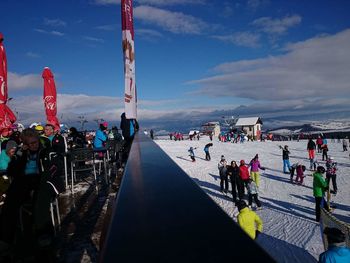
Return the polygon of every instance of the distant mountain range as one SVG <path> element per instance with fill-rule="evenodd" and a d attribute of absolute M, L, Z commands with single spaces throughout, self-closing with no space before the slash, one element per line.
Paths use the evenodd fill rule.
<path fill-rule="evenodd" d="M 249 107 L 245 106 L 240 106 L 232 110 L 219 110 L 204 114 L 202 113 L 195 112 L 186 116 L 172 116 L 172 118 L 165 119 L 140 121 L 141 127 L 148 129 L 152 128 L 154 130 L 159 134 L 167 134 L 176 131 L 186 133 L 190 130 L 199 129 L 204 122 L 215 121 L 220 122 L 223 127 L 225 118 L 233 117 L 237 118 L 242 117 L 251 117 L 256 116 L 261 118 L 263 122 L 263 130 L 266 131 L 278 133 L 288 133 L 303 132 L 305 133 L 321 131 L 350 131 L 350 111 L 340 111 L 326 112 L 318 111 L 301 113 L 303 112 L 265 112 L 259 113 L 251 111 Z"/>

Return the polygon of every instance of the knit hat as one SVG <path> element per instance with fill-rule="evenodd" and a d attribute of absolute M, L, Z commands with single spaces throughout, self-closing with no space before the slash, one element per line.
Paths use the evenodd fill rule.
<path fill-rule="evenodd" d="M 106 129 L 108 126 L 108 122 L 103 122 L 102 124 Z"/>
<path fill-rule="evenodd" d="M 225 160 L 225 159 L 224 155 L 221 155 L 221 160 Z"/>
<path fill-rule="evenodd" d="M 6 151 L 8 151 L 14 148 L 17 148 L 17 144 L 16 142 L 12 140 L 8 140 L 6 144 Z"/>

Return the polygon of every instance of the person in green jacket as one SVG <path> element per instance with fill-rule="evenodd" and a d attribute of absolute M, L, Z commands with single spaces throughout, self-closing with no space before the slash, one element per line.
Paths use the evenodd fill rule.
<path fill-rule="evenodd" d="M 251 238 L 255 240 L 262 231 L 263 227 L 263 223 L 260 217 L 253 211 L 251 211 L 244 200 L 240 200 L 238 206 L 239 213 L 237 217 L 237 220 L 239 225 Z"/>
<path fill-rule="evenodd" d="M 326 202 L 324 199 L 325 192 L 328 188 L 328 185 L 326 181 L 323 177 L 323 175 L 325 172 L 325 168 L 322 166 L 318 166 L 316 171 L 313 175 L 313 194 L 315 198 L 316 221 L 319 222 L 320 220 L 321 207 L 328 209 Z"/>

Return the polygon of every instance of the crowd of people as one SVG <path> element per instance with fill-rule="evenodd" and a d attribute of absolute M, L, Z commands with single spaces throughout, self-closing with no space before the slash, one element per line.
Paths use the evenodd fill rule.
<path fill-rule="evenodd" d="M 259 199 L 260 171 L 265 169 L 260 163 L 258 154 L 256 154 L 248 164 L 243 159 L 238 162 L 234 160 L 228 162 L 223 154 L 217 165 L 220 181 L 220 191 L 225 195 L 232 192 L 232 201 L 239 211 L 237 218 L 237 222 L 241 227 L 252 239 L 256 239 L 261 232 L 263 227 L 263 222 L 257 213 L 253 211 L 261 209 L 262 205 Z M 311 138 L 308 139 L 306 145 L 306 151 L 309 161 L 309 171 L 311 171 L 313 176 L 312 193 L 314 197 L 315 207 L 315 221 L 320 223 L 321 215 L 321 207 L 331 212 L 330 199 L 330 194 L 336 195 L 338 191 L 337 180 L 337 163 L 329 153 L 328 143 L 327 139 L 321 133 L 315 141 Z M 330 241 L 329 251 L 320 255 L 320 262 L 346 262 L 349 260 L 349 249 L 344 246 L 344 234 L 338 229 L 331 229 L 325 228 L 325 234 Z M 282 168 L 284 173 L 290 175 L 290 182 L 299 185 L 304 185 L 305 172 L 307 171 L 307 164 L 300 161 L 290 164 L 290 151 L 288 145 L 278 146 L 282 151 Z M 213 142 L 204 146 L 205 160 L 210 161 L 210 157 L 209 148 L 213 146 Z M 336 244 L 330 235 L 335 235 L 340 236 L 341 241 L 341 248 Z M 348 137 L 343 138 L 343 151 L 347 151 Z M 191 158 L 195 161 L 194 147 L 190 147 Z M 337 261 L 333 260 L 338 256 L 346 261 Z M 318 155 L 322 158 L 322 163 L 316 159 Z M 337 251 L 341 251 L 344 255 L 336 255 Z M 254 203 L 256 208 L 253 207 Z M 331 257 L 332 261 L 329 261 Z"/>
<path fill-rule="evenodd" d="M 109 130 L 107 122 L 100 123 L 93 136 L 89 133 L 80 132 L 73 126 L 67 132 L 63 132 L 53 125 L 49 123 L 45 125 L 38 124 L 22 130 L 6 129 L 1 135 L 0 174 L 0 262 L 11 262 L 16 241 L 19 218 L 23 207 L 28 207 L 32 216 L 31 222 L 30 233 L 39 248 L 51 246 L 55 232 L 50 213 L 50 205 L 62 192 L 67 191 L 65 183 L 64 159 L 66 155 L 69 162 L 69 150 L 83 148 L 93 148 L 97 155 L 105 149 L 108 140 L 123 141 L 123 153 L 127 156 L 134 134 L 139 128 L 136 120 L 126 119 L 124 113 L 121 117 L 120 127 L 123 133 L 121 135 L 115 125 Z"/>

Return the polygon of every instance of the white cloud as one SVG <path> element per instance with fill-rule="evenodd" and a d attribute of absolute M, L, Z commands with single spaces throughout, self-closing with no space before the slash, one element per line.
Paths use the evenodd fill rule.
<path fill-rule="evenodd" d="M 166 6 L 180 4 L 203 4 L 207 1 L 205 0 L 137 0 L 136 2 L 140 4 L 146 4 L 160 6 Z M 119 0 L 94 0 L 93 3 L 99 5 L 113 5 L 120 4 L 121 1 Z"/>
<path fill-rule="evenodd" d="M 138 120 L 142 122 L 163 124 L 173 127 L 177 125 L 184 126 L 184 119 L 195 121 L 199 123 L 210 120 L 217 120 L 224 116 L 234 114 L 241 116 L 253 116 L 257 115 L 264 118 L 269 118 L 269 122 L 275 120 L 279 121 L 280 125 L 287 120 L 291 121 L 306 120 L 312 116 L 314 120 L 318 118 L 314 114 L 316 113 L 323 116 L 338 116 L 340 112 L 345 111 L 350 112 L 350 99 L 343 98 L 339 99 L 330 99 L 306 99 L 279 101 L 272 103 L 254 103 L 247 106 L 239 107 L 235 109 L 235 105 L 222 105 L 219 107 L 195 107 L 165 110 L 157 110 L 153 108 L 148 109 L 147 106 L 158 106 L 164 104 L 174 103 L 176 101 L 171 100 L 155 101 L 148 101 L 140 100 L 138 106 Z M 105 96 L 93 96 L 82 94 L 58 94 L 58 117 L 61 122 L 73 126 L 80 127 L 78 116 L 84 116 L 88 123 L 84 126 L 96 127 L 95 120 L 101 118 L 113 123 L 119 123 L 121 114 L 124 110 L 124 103 L 122 98 Z M 42 96 L 24 96 L 17 97 L 9 102 L 9 106 L 14 112 L 18 113 L 19 122 L 28 125 L 33 122 L 40 122 L 45 123 L 45 114 Z M 323 105 L 316 108 L 315 105 Z"/>
<path fill-rule="evenodd" d="M 53 35 L 60 36 L 64 36 L 64 33 L 57 31 L 50 31 L 49 33 Z"/>
<path fill-rule="evenodd" d="M 238 32 L 231 35 L 215 36 L 212 37 L 226 42 L 232 43 L 238 46 L 243 46 L 255 48 L 260 46 L 259 45 L 260 36 L 261 35 L 248 32 Z"/>
<path fill-rule="evenodd" d="M 105 5 L 118 4 L 122 1 L 119 0 L 94 0 L 94 3 L 98 5 Z"/>
<path fill-rule="evenodd" d="M 264 17 L 257 19 L 252 22 L 252 25 L 257 26 L 262 31 L 269 34 L 274 35 L 280 35 L 285 33 L 289 28 L 297 25 L 301 23 L 302 19 L 301 16 L 297 15 L 290 15 L 292 16 L 287 16 L 281 19 L 275 18 L 277 19 L 274 19 L 270 17 Z"/>
<path fill-rule="evenodd" d="M 108 25 L 104 25 L 93 27 L 96 29 L 106 31 L 113 31 L 120 27 L 121 26 L 119 26 L 116 24 L 106 24 Z"/>
<path fill-rule="evenodd" d="M 136 32 L 136 34 L 144 39 L 146 39 L 152 41 L 156 40 L 157 39 L 162 37 L 163 35 L 159 32 L 155 30 L 149 29 L 137 29 Z"/>
<path fill-rule="evenodd" d="M 52 19 L 44 18 L 44 24 L 46 25 L 55 27 L 66 26 L 67 24 L 66 22 L 60 19 Z"/>
<path fill-rule="evenodd" d="M 38 58 L 41 56 L 39 54 L 29 51 L 27 53 L 26 51 L 26 56 L 32 58 Z"/>
<path fill-rule="evenodd" d="M 119 97 L 101 96 L 94 96 L 83 94 L 58 94 L 57 99 L 58 116 L 63 116 L 62 122 L 78 122 L 78 116 L 83 115 L 89 121 L 99 118 L 114 121 L 119 121 L 121 113 L 124 111 L 124 99 Z M 36 121 L 44 122 L 45 118 L 44 106 L 43 105 L 42 96 L 36 96 L 33 95 L 29 96 L 14 97 L 16 98 L 10 102 L 10 108 L 19 113 L 21 123 L 29 124 Z M 148 108 L 157 107 L 171 103 L 176 103 L 176 100 L 163 100 L 159 101 L 139 100 L 138 105 L 138 119 L 153 120 L 161 117 L 165 117 L 171 115 L 178 116 L 184 112 L 189 112 L 185 109 L 181 110 L 158 110 L 146 109 Z M 211 110 L 207 110 L 195 109 L 199 112 L 207 112 Z M 43 84 L 40 83 L 41 89 Z"/>
<path fill-rule="evenodd" d="M 248 0 L 247 3 L 247 7 L 252 10 L 255 11 L 262 6 L 265 6 L 269 4 L 271 2 L 268 0 Z"/>
<path fill-rule="evenodd" d="M 138 0 L 137 2 L 140 4 L 152 5 L 161 6 L 165 6 L 181 4 L 203 4 L 207 1 L 203 0 Z"/>
<path fill-rule="evenodd" d="M 45 30 L 41 29 L 34 29 L 34 31 L 45 34 L 48 34 L 58 36 L 64 36 L 64 33 L 57 31 L 54 30 L 50 31 Z"/>
<path fill-rule="evenodd" d="M 21 75 L 16 73 L 10 72 L 8 72 L 8 84 L 9 90 L 22 90 L 36 88 L 41 88 L 43 84 L 42 83 L 42 79 L 40 75 L 38 74 L 31 74 Z"/>
<path fill-rule="evenodd" d="M 203 79 L 190 82 L 192 84 L 197 84 L 201 87 L 194 93 L 212 96 L 230 96 L 254 99 L 255 100 L 282 100 L 302 98 L 322 97 L 349 96 L 350 74 L 349 75 L 350 61 L 350 54 L 349 50 L 350 36 L 350 29 L 349 29 L 331 36 L 316 37 L 299 43 L 291 44 L 286 47 L 286 54 L 279 56 L 272 56 L 260 59 L 252 60 L 245 60 L 218 65 L 214 70 L 220 72 L 217 75 Z"/>
<path fill-rule="evenodd" d="M 86 40 L 99 43 L 103 43 L 106 42 L 102 39 L 89 36 L 84 36 L 83 38 Z"/>
<path fill-rule="evenodd" d="M 178 34 L 200 34 L 207 27 L 206 23 L 199 19 L 189 15 L 186 15 L 180 12 L 173 12 L 162 9 L 157 8 L 148 6 L 139 6 L 134 9 L 134 14 L 135 18 L 140 20 L 148 24 L 156 25 L 167 31 Z"/>

